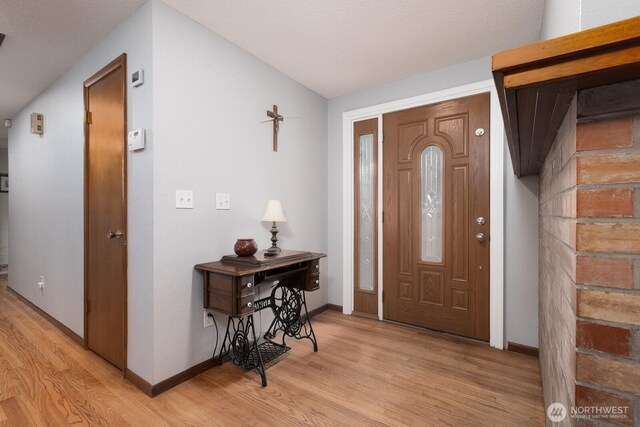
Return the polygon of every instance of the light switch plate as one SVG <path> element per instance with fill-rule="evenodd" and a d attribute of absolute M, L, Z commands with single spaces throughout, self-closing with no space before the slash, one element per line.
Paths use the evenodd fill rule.
<path fill-rule="evenodd" d="M 183 190 L 176 190 L 176 209 L 193 209 L 193 191 Z"/>
<path fill-rule="evenodd" d="M 131 82 L 133 87 L 137 87 L 142 85 L 144 82 L 144 73 L 143 69 L 141 69 L 134 71 L 131 75 Z"/>
<path fill-rule="evenodd" d="M 230 194 L 228 193 L 216 193 L 216 210 L 230 210 L 231 208 L 230 198 Z"/>

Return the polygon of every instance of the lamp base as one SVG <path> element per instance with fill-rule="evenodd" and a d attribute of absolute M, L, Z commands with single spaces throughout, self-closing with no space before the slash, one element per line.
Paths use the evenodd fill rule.
<path fill-rule="evenodd" d="M 277 247 L 271 247 L 264 251 L 264 256 L 269 257 L 275 256 L 280 254 L 281 252 L 281 248 Z"/>

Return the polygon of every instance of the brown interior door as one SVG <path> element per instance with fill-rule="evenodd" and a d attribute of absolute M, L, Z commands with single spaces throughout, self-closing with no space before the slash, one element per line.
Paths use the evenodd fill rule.
<path fill-rule="evenodd" d="M 384 183 L 383 194 L 384 222 L 383 226 L 384 248 L 384 318 L 392 320 L 488 341 L 489 333 L 489 93 L 473 96 L 384 115 Z"/>
<path fill-rule="evenodd" d="M 354 310 L 354 314 L 378 317 L 378 217 L 378 160 L 378 119 L 370 119 L 354 123 Z"/>
<path fill-rule="evenodd" d="M 88 113 L 85 128 L 85 345 L 92 350 L 121 369 L 126 369 L 126 281 L 127 273 L 126 220 L 126 58 L 123 54 L 84 83 L 85 109 Z"/>

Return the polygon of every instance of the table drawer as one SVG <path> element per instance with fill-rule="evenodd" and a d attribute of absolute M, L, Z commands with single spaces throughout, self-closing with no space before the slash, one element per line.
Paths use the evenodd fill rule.
<path fill-rule="evenodd" d="M 319 276 L 320 272 L 320 264 L 319 259 L 315 259 L 317 260 L 313 260 L 309 263 L 309 267 L 311 276 Z"/>
<path fill-rule="evenodd" d="M 252 294 L 236 299 L 237 304 L 236 311 L 236 315 L 244 315 L 253 313 L 255 311 L 254 306 L 254 295 Z"/>
<path fill-rule="evenodd" d="M 320 288 L 320 278 L 319 274 L 311 276 L 309 281 L 305 290 L 308 291 L 314 291 Z"/>
<path fill-rule="evenodd" d="M 249 276 L 245 276 L 238 279 L 236 285 L 236 295 L 238 298 L 246 296 L 255 294 L 255 283 L 254 276 L 253 275 Z"/>

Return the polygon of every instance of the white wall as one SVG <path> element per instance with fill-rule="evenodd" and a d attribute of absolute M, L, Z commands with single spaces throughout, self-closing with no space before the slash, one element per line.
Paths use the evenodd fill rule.
<path fill-rule="evenodd" d="M 8 264 L 8 193 L 0 193 L 0 265 L 4 265 Z M 7 148 L 0 148 L 0 173 L 8 173 L 8 152 Z M 2 145 L 6 146 L 6 139 L 4 140 L 0 139 L 2 141 Z"/>
<path fill-rule="evenodd" d="M 626 19 L 640 15 L 640 0 L 582 0 L 581 13 L 581 29 L 584 30 Z"/>
<path fill-rule="evenodd" d="M 538 227 L 538 176 L 518 178 L 514 175 L 509 149 L 505 147 L 504 185 L 505 189 L 505 258 L 505 331 L 506 341 L 521 344 L 538 347 L 538 261 L 539 232 Z"/>
<path fill-rule="evenodd" d="M 543 17 L 540 36 L 541 41 L 608 24 L 640 15 L 640 0 L 545 0 Z"/>
<path fill-rule="evenodd" d="M 580 31 L 581 25 L 581 6 L 582 0 L 545 0 L 543 16 L 541 28 L 540 39 L 543 40 L 559 37 L 568 34 Z"/>
<path fill-rule="evenodd" d="M 342 148 L 342 116 L 343 112 L 446 89 L 491 78 L 490 58 L 486 57 L 472 61 L 329 100 L 328 111 L 328 158 L 329 210 L 328 214 L 329 244 L 329 303 L 342 305 L 342 243 L 343 239 L 342 224 L 342 173 L 343 169 Z M 518 307 L 518 311 L 507 309 L 505 320 L 507 341 L 537 346 L 537 304 L 528 297 L 537 294 L 537 237 L 527 245 L 519 245 L 520 236 L 511 233 L 507 235 L 508 244 L 514 251 L 510 253 L 506 251 L 505 264 L 518 271 L 531 271 L 536 274 L 525 281 L 509 276 L 505 277 L 505 293 L 510 299 L 508 303 Z M 505 200 L 505 218 L 517 212 L 522 223 L 537 224 L 537 193 L 535 199 L 535 208 L 532 212 L 528 208 L 531 202 L 528 197 L 530 192 L 525 186 L 516 185 L 509 155 L 505 154 L 507 161 L 505 178 L 513 194 Z"/>
<path fill-rule="evenodd" d="M 12 288 L 78 334 L 83 336 L 83 220 L 84 141 L 83 126 L 83 82 L 123 52 L 128 53 L 128 69 L 145 68 L 145 86 L 128 89 L 128 122 L 130 129 L 142 127 L 152 130 L 152 95 L 153 79 L 151 55 L 151 5 L 147 4 L 134 14 L 14 117 L 13 126 L 9 131 L 11 183 L 9 195 L 9 226 L 12 237 L 9 244 L 10 284 Z M 151 349 L 153 336 L 152 329 L 152 164 L 153 132 L 148 133 L 150 148 L 140 153 L 129 153 L 128 164 L 129 338 L 128 364 L 130 369 L 148 381 L 152 379 Z M 44 135 L 39 136 L 29 133 L 29 116 L 32 111 L 45 114 Z M 42 292 L 36 284 L 41 275 L 45 276 L 46 284 Z"/>
<path fill-rule="evenodd" d="M 326 99 L 299 84 L 227 41 L 158 1 L 154 3 L 154 137 L 154 275 L 155 383 L 211 357 L 215 339 L 215 328 L 203 329 L 202 276 L 193 270 L 194 264 L 215 260 L 231 252 L 238 237 L 254 237 L 262 250 L 270 245 L 270 225 L 259 222 L 269 198 L 280 198 L 289 222 L 280 226 L 281 244 L 284 248 L 327 252 L 327 152 Z M 278 152 L 272 152 L 272 125 L 260 122 L 274 103 L 282 114 L 302 117 L 281 123 Z M 174 205 L 176 189 L 194 190 L 194 210 L 176 210 Z M 327 302 L 327 280 L 324 276 L 321 290 L 307 294 L 312 309 Z M 215 211 L 215 192 L 231 192 L 231 211 Z M 226 325 L 226 318 L 219 316 L 218 323 L 221 329 Z M 322 261 L 322 270 L 326 272 L 326 261 Z"/>

